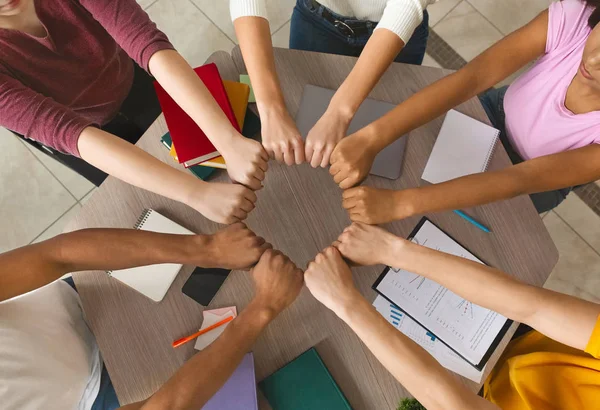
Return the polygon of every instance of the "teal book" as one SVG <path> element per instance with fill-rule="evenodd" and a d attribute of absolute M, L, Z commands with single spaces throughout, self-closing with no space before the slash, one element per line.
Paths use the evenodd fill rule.
<path fill-rule="evenodd" d="M 201 166 L 197 165 L 186 168 L 190 171 L 197 177 L 200 179 L 205 180 L 214 172 L 215 168 Z M 169 132 L 161 137 L 161 142 L 167 149 L 171 150 L 172 140 Z"/>
<path fill-rule="evenodd" d="M 273 410 L 305 410 L 309 409 L 338 410 L 353 410 L 318 354 L 315 348 L 312 348 L 262 381 L 259 386 Z"/>

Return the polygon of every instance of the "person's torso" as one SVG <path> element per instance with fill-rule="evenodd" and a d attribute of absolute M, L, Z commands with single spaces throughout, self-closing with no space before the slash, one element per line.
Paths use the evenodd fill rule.
<path fill-rule="evenodd" d="M 566 44 L 562 44 L 556 49 L 541 57 L 532 68 L 512 83 L 506 93 L 504 101 L 507 133 L 513 147 L 525 160 L 579 148 L 592 144 L 600 139 L 600 110 L 582 114 L 574 114 L 565 107 L 565 99 L 567 90 L 578 70 L 587 38 L 591 30 L 582 27 L 579 34 Z M 586 24 L 585 18 L 580 24 Z"/>
<path fill-rule="evenodd" d="M 90 409 L 98 393 L 102 367 L 97 345 L 93 336 L 84 320 L 78 296 L 70 286 L 62 281 L 57 281 L 45 287 L 13 299 L 0 303 L 0 376 L 0 407 L 5 410 L 36 410 L 40 409 L 55 410 L 76 409 L 85 410 Z"/>
<path fill-rule="evenodd" d="M 36 13 L 48 32 L 47 38 L 37 38 L 19 31 L 0 29 L 0 71 L 7 72 L 26 86 L 72 109 L 88 119 L 103 125 L 115 115 L 128 93 L 133 80 L 133 68 L 132 61 L 100 24 L 75 0 L 35 0 Z"/>

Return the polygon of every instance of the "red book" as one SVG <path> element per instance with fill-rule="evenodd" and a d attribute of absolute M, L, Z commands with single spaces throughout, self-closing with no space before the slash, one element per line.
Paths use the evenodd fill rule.
<path fill-rule="evenodd" d="M 207 161 L 220 155 L 206 135 L 194 121 L 169 95 L 157 81 L 154 84 L 158 99 L 164 114 L 167 125 L 174 145 L 176 145 L 178 161 L 188 167 Z M 227 95 L 217 67 L 214 62 L 194 69 L 232 124 L 238 132 L 240 131 L 237 121 Z"/>

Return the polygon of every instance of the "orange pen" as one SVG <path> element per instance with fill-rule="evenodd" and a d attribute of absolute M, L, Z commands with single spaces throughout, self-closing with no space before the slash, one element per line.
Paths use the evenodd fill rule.
<path fill-rule="evenodd" d="M 233 315 L 226 318 L 206 328 L 201 330 L 196 333 L 186 337 L 177 340 L 172 343 L 173 348 L 178 347 L 202 335 L 223 325 L 233 320 L 234 319 Z"/>

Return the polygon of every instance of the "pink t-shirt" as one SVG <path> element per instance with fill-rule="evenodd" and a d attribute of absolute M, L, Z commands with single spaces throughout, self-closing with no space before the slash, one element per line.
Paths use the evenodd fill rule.
<path fill-rule="evenodd" d="M 565 0 L 551 4 L 549 11 L 549 20 L 545 55 L 539 59 L 531 69 L 517 79 L 507 90 L 504 101 L 507 134 L 513 148 L 526 160 L 579 148 L 595 143 L 600 143 L 600 110 L 583 114 L 574 114 L 566 108 L 564 103 L 567 90 L 578 70 L 582 60 L 583 50 L 587 39 L 592 30 L 587 21 L 593 10 L 580 0 Z"/>

